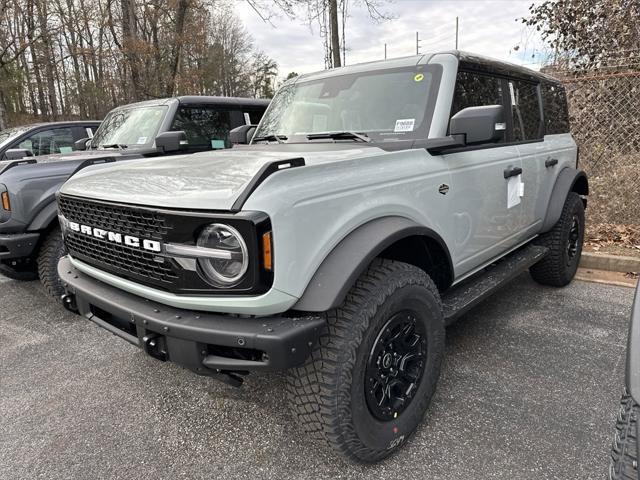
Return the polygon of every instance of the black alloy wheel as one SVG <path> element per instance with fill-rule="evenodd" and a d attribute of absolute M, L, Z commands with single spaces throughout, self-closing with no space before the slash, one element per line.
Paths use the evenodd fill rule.
<path fill-rule="evenodd" d="M 370 353 L 365 375 L 365 391 L 367 405 L 372 415 L 382 421 L 389 421 L 398 418 L 411 402 L 419 386 L 423 376 L 427 349 L 427 340 L 425 331 L 422 323 L 418 322 L 414 312 L 404 310 L 392 316 L 379 332 Z"/>
<path fill-rule="evenodd" d="M 573 260 L 576 256 L 578 252 L 580 244 L 581 235 L 580 234 L 580 220 L 578 216 L 574 214 L 567 242 L 567 265 L 570 265 Z"/>

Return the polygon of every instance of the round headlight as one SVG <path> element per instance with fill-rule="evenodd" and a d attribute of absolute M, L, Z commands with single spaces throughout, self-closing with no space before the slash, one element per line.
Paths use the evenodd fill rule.
<path fill-rule="evenodd" d="M 231 287 L 239 283 L 247 271 L 249 261 L 247 247 L 240 233 L 232 227 L 222 224 L 213 224 L 206 227 L 198 238 L 196 246 L 200 247 L 218 250 L 221 258 L 199 258 L 198 263 L 202 272 L 210 283 L 219 287 Z"/>

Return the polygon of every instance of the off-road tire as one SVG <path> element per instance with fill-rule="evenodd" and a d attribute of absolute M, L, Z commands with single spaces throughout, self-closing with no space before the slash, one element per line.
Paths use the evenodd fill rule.
<path fill-rule="evenodd" d="M 57 268 L 58 263 L 62 256 L 66 255 L 66 251 L 59 226 L 48 233 L 40 248 L 37 259 L 38 273 L 40 280 L 46 291 L 50 295 L 60 302 L 61 297 L 64 293 L 64 288 L 58 274 Z"/>
<path fill-rule="evenodd" d="M 533 279 L 540 284 L 557 287 L 563 287 L 569 284 L 575 276 L 580 260 L 584 236 L 585 220 L 584 203 L 578 194 L 570 192 L 566 198 L 560 218 L 551 230 L 543 234 L 533 242 L 537 245 L 547 247 L 549 251 L 548 255 L 542 260 L 530 268 L 530 273 Z M 579 224 L 579 237 L 577 247 L 577 253 L 570 259 L 567 247 L 575 217 Z"/>
<path fill-rule="evenodd" d="M 444 352 L 445 334 L 440 296 L 434 283 L 425 272 L 411 265 L 394 261 L 377 259 L 358 280 L 347 296 L 342 306 L 325 314 L 327 322 L 318 342 L 305 364 L 288 372 L 287 384 L 290 407 L 303 429 L 313 438 L 322 440 L 338 452 L 353 460 L 363 462 L 375 462 L 391 454 L 404 444 L 420 423 L 435 391 Z M 387 319 L 408 308 L 417 313 L 416 318 L 425 328 L 427 347 L 423 374 L 415 395 L 404 411 L 392 421 L 381 421 L 373 416 L 367 405 L 365 397 L 365 372 L 370 350 Z"/>
<path fill-rule="evenodd" d="M 0 274 L 12 279 L 20 281 L 30 281 L 38 279 L 38 274 L 35 268 L 30 268 L 31 266 L 26 268 L 18 269 L 14 268 L 10 265 L 0 263 Z"/>
<path fill-rule="evenodd" d="M 637 457 L 637 424 L 640 407 L 626 391 L 622 396 L 620 408 L 616 422 L 616 428 L 615 435 L 612 447 L 609 475 L 611 480 L 638 480 Z"/>

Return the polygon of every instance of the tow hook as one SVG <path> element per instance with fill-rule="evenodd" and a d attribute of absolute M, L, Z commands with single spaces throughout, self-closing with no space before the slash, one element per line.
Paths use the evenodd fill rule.
<path fill-rule="evenodd" d="M 75 295 L 71 294 L 64 294 L 60 297 L 61 299 L 62 305 L 63 305 L 65 309 L 73 313 L 78 313 L 78 310 L 77 305 L 75 299 Z"/>
<path fill-rule="evenodd" d="M 167 361 L 167 354 L 164 337 L 154 333 L 143 336 L 142 342 L 144 351 L 149 355 L 161 361 Z"/>

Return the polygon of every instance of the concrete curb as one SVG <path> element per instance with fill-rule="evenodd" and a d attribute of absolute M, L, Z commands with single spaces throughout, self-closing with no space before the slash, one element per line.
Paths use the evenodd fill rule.
<path fill-rule="evenodd" d="M 580 265 L 581 268 L 620 272 L 624 273 L 631 272 L 640 272 L 640 258 L 588 252 L 582 252 L 582 255 Z"/>

